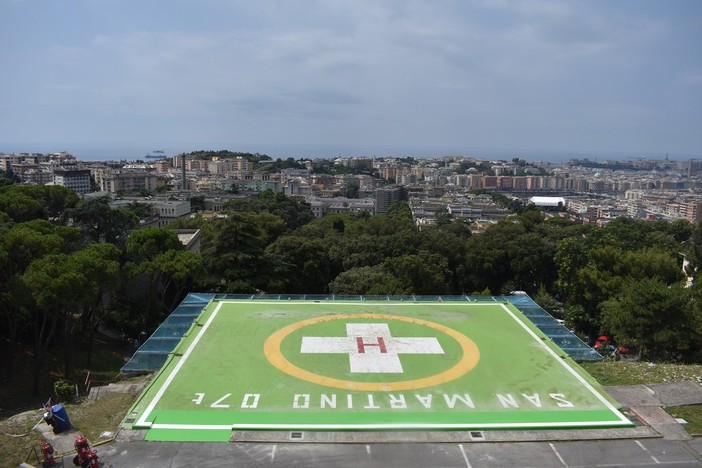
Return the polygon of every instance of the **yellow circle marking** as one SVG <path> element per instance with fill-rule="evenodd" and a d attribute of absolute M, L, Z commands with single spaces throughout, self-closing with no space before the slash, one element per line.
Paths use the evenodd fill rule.
<path fill-rule="evenodd" d="M 349 314 L 331 315 L 313 318 L 291 324 L 277 331 L 268 338 L 264 345 L 264 353 L 269 362 L 283 372 L 299 379 L 313 383 L 346 390 L 369 391 L 394 391 L 418 389 L 441 384 L 454 380 L 466 374 L 476 366 L 480 357 L 478 347 L 473 341 L 457 331 L 440 324 L 420 319 L 386 314 L 363 313 L 359 314 Z M 392 382 L 359 382 L 328 377 L 312 373 L 293 364 L 283 355 L 280 349 L 283 340 L 293 332 L 313 324 L 343 319 L 381 319 L 402 321 L 425 326 L 439 331 L 451 337 L 459 343 L 463 351 L 463 355 L 458 363 L 446 371 L 427 377 L 418 379 Z"/>

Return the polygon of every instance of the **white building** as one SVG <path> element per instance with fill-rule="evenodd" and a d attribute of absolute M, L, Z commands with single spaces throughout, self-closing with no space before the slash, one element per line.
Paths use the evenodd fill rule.
<path fill-rule="evenodd" d="M 566 205 L 565 199 L 562 197 L 554 197 L 534 196 L 529 199 L 529 202 L 537 206 L 548 207 L 558 207 L 560 206 L 565 207 Z"/>

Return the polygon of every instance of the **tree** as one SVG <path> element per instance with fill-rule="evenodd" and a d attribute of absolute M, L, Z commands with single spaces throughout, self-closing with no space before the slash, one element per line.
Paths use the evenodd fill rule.
<path fill-rule="evenodd" d="M 30 305 L 25 298 L 28 294 L 25 287 L 19 279 L 33 261 L 49 254 L 70 251 L 77 238 L 78 230 L 54 225 L 44 219 L 36 219 L 28 222 L 16 224 L 3 232 L 0 238 L 0 317 L 3 321 L 7 348 L 5 353 L 6 375 L 11 375 L 14 371 L 14 359 L 18 332 L 29 319 L 28 312 Z"/>
<path fill-rule="evenodd" d="M 120 261 L 121 251 L 111 244 L 105 243 L 101 244 L 92 244 L 72 254 L 70 259 L 77 270 L 82 272 L 88 280 L 81 291 L 80 312 L 81 337 L 86 337 L 87 352 L 86 357 L 86 365 L 91 367 L 92 359 L 92 350 L 96 329 L 110 311 L 111 301 L 111 293 L 117 288 L 120 277 Z"/>
<path fill-rule="evenodd" d="M 274 266 L 274 259 L 265 252 L 266 243 L 265 239 L 266 234 L 258 222 L 258 216 L 250 213 L 231 213 L 228 217 L 217 222 L 211 239 L 203 239 L 202 253 L 204 266 L 214 287 L 225 292 L 236 293 L 249 293 L 265 289 L 277 270 Z"/>
<path fill-rule="evenodd" d="M 600 304 L 616 296 L 625 284 L 632 280 L 655 279 L 669 285 L 679 283 L 683 277 L 675 256 L 657 248 L 644 248 L 637 251 L 626 251 L 617 246 L 608 243 L 588 250 L 578 259 L 577 241 L 567 241 L 559 247 L 558 261 L 560 265 L 559 276 L 559 287 L 566 294 L 568 305 L 579 304 L 584 310 L 576 309 L 579 315 L 577 320 L 572 320 L 577 330 L 585 333 L 591 338 L 600 332 Z M 569 310 L 576 310 L 569 307 L 565 310 L 568 317 Z M 569 259 L 573 259 L 569 266 Z"/>
<path fill-rule="evenodd" d="M 141 203 L 137 201 L 132 201 L 124 207 L 124 209 L 135 215 L 138 219 L 145 219 L 150 217 L 153 213 L 152 206 L 145 203 Z"/>
<path fill-rule="evenodd" d="M 284 283 L 282 291 L 295 294 L 325 293 L 331 280 L 332 265 L 329 258 L 327 244 L 321 239 L 311 239 L 295 236 L 282 236 L 266 248 L 267 253 L 278 260 L 281 265 L 281 273 Z"/>
<path fill-rule="evenodd" d="M 75 191 L 61 186 L 27 185 L 12 185 L 10 186 L 0 187 L 0 210 L 8 213 L 15 221 L 20 222 L 40 218 L 58 220 L 65 210 L 72 208 L 78 203 L 79 198 Z"/>
<path fill-rule="evenodd" d="M 397 219 L 402 219 L 412 221 L 413 217 L 412 214 L 411 209 L 407 201 L 400 200 L 396 200 L 390 203 L 388 208 L 387 217 Z"/>
<path fill-rule="evenodd" d="M 127 252 L 134 261 L 126 266 L 133 275 L 128 280 L 137 283 L 143 278 L 146 283 L 148 303 L 145 312 L 156 311 L 154 321 L 158 321 L 166 314 L 172 311 L 178 303 L 183 299 L 186 289 L 193 286 L 202 272 L 202 260 L 200 256 L 186 250 L 173 230 L 161 228 L 145 228 L 131 233 L 126 243 Z M 149 322 L 148 318 L 144 317 L 144 323 Z"/>
<path fill-rule="evenodd" d="M 619 294 L 601 304 L 602 324 L 611 334 L 615 341 L 623 345 L 640 349 L 643 356 L 652 360 L 666 359 L 685 360 L 699 350 L 702 343 L 702 315 L 692 307 L 689 290 L 678 284 L 670 286 L 664 282 L 654 278 L 646 278 L 639 280 L 629 281 L 624 284 Z"/>
<path fill-rule="evenodd" d="M 422 251 L 417 254 L 388 258 L 383 263 L 383 269 L 391 275 L 399 280 L 405 291 L 415 294 L 432 295 L 445 294 L 450 293 L 451 275 L 446 258 L 438 254 Z"/>
<path fill-rule="evenodd" d="M 78 231 L 74 229 L 54 225 L 45 220 L 37 219 L 30 221 L 16 224 L 0 233 L 0 292 L 0 316 L 3 320 L 7 346 L 5 354 L 6 373 L 9 377 L 14 371 L 14 360 L 18 333 L 29 321 L 28 311 L 31 305 L 27 303 L 28 292 L 20 278 L 32 262 L 47 255 L 67 252 Z"/>
<path fill-rule="evenodd" d="M 157 256 L 147 267 L 146 271 L 150 271 L 153 280 L 157 285 L 156 292 L 165 313 L 171 312 L 181 302 L 203 272 L 202 265 L 202 259 L 198 254 L 185 250 L 179 250 L 171 249 Z"/>
<path fill-rule="evenodd" d="M 76 269 L 71 263 L 68 254 L 52 254 L 33 261 L 22 276 L 22 281 L 30 293 L 34 303 L 31 312 L 33 327 L 33 345 L 34 359 L 32 387 L 34 396 L 39 389 L 41 372 L 44 364 L 47 348 L 59 330 L 59 325 L 63 324 L 63 346 L 68 345 L 70 327 L 75 307 L 79 305 L 80 301 L 81 291 L 87 286 L 88 280 L 84 273 Z M 65 360 L 67 375 L 70 370 L 69 361 Z"/>
<path fill-rule="evenodd" d="M 110 196 L 106 196 L 93 199 L 85 200 L 76 207 L 67 211 L 66 216 L 79 226 L 87 238 L 94 242 L 107 242 L 116 244 L 122 242 L 126 239 L 126 235 L 138 222 L 138 218 L 132 213 L 123 209 L 114 209 L 109 206 L 110 200 Z"/>
<path fill-rule="evenodd" d="M 535 292 L 539 284 L 550 284 L 553 280 L 553 253 L 555 246 L 547 239 L 535 232 L 531 232 L 526 228 L 533 225 L 521 221 L 519 217 L 510 217 L 488 228 L 484 233 L 472 236 L 467 240 L 466 267 L 467 278 L 472 290 L 481 290 L 487 287 L 492 291 L 502 291 L 504 286 L 509 285 L 509 289 L 514 288 L 531 293 Z"/>
<path fill-rule="evenodd" d="M 170 250 L 182 250 L 184 247 L 175 232 L 169 229 L 159 228 L 144 228 L 132 232 L 127 239 L 126 244 L 126 250 L 137 262 L 152 261 L 159 255 Z"/>
<path fill-rule="evenodd" d="M 0 212 L 5 212 L 14 222 L 22 222 L 31 220 L 37 218 L 42 218 L 46 215 L 40 202 L 16 190 L 0 193 Z M 9 186 L 14 188 L 17 186 Z"/>
<path fill-rule="evenodd" d="M 331 261 L 339 271 L 347 270 L 353 268 L 365 266 L 372 266 L 381 263 L 385 257 L 383 250 L 383 241 L 376 236 L 372 236 L 365 234 L 357 236 L 347 235 L 339 239 L 333 239 L 328 248 L 328 255 Z"/>
<path fill-rule="evenodd" d="M 338 238 L 342 236 L 357 236 L 363 233 L 364 226 L 367 220 L 367 212 L 364 211 L 360 213 L 350 214 L 329 214 L 319 219 L 315 219 L 294 231 L 294 235 L 310 238 Z M 343 230 L 339 228 L 343 225 Z"/>
<path fill-rule="evenodd" d="M 418 232 L 418 238 L 417 251 L 423 251 L 438 254 L 445 258 L 448 263 L 448 268 L 451 273 L 452 281 L 448 288 L 452 294 L 464 294 L 468 285 L 469 280 L 466 273 L 466 257 L 468 245 L 467 241 L 471 234 L 469 229 L 465 230 L 466 225 L 459 220 L 457 220 L 446 226 L 427 227 Z"/>
<path fill-rule="evenodd" d="M 62 186 L 54 185 L 48 185 L 44 186 L 33 186 L 42 188 L 37 192 L 36 197 L 40 197 L 49 219 L 59 219 L 65 211 L 74 207 L 79 203 L 80 199 L 74 190 Z"/>
<path fill-rule="evenodd" d="M 19 179 L 11 170 L 9 171 L 0 170 L 0 188 L 11 185 L 17 184 L 21 182 Z"/>
<path fill-rule="evenodd" d="M 692 237 L 694 230 L 694 226 L 688 220 L 684 219 L 680 219 L 670 223 L 664 221 L 665 225 L 661 227 L 674 238 L 677 242 L 682 243 L 686 242 Z"/>
<path fill-rule="evenodd" d="M 592 232 L 595 242 L 601 245 L 611 245 L 619 248 L 623 250 L 637 250 L 655 245 L 650 238 L 650 234 L 654 231 L 652 226 L 644 220 L 638 220 L 624 217 L 620 217 L 611 221 L 603 228 Z"/>
<path fill-rule="evenodd" d="M 311 210 L 310 205 L 294 197 L 288 197 L 281 193 L 276 193 L 271 190 L 266 190 L 257 197 L 249 199 L 239 199 L 231 200 L 225 203 L 225 208 L 240 212 L 245 211 L 257 213 L 263 213 L 267 212 L 277 216 L 284 220 L 290 230 L 303 226 L 315 218 Z"/>
<path fill-rule="evenodd" d="M 562 304 L 558 301 L 548 292 L 543 284 L 540 284 L 538 290 L 533 299 L 538 305 L 553 316 L 559 317 L 562 313 Z"/>
<path fill-rule="evenodd" d="M 387 236 L 402 231 L 411 231 L 416 232 L 416 228 L 411 218 L 399 217 L 393 217 L 378 215 L 371 216 L 365 223 L 363 231 L 368 234 L 376 236 Z"/>
<path fill-rule="evenodd" d="M 205 207 L 205 197 L 201 195 L 197 195 L 197 196 L 194 195 L 189 198 L 191 205 L 191 211 L 193 212 L 204 211 Z"/>
<path fill-rule="evenodd" d="M 360 189 L 358 184 L 352 183 L 348 183 L 341 191 L 341 195 L 345 197 L 354 199 L 359 198 L 359 191 Z"/>
<path fill-rule="evenodd" d="M 280 216 L 273 214 L 265 212 L 256 214 L 256 222 L 263 232 L 264 240 L 267 245 L 272 243 L 288 230 L 286 223 Z"/>
<path fill-rule="evenodd" d="M 452 224 L 452 215 L 449 213 L 447 208 L 443 207 L 436 211 L 435 221 L 437 226 L 446 226 Z"/>
<path fill-rule="evenodd" d="M 359 267 L 350 269 L 339 274 L 329 285 L 329 289 L 332 294 L 343 295 L 405 295 L 411 293 L 402 285 L 400 280 L 384 270 L 382 266 L 378 265 L 371 267 Z"/>

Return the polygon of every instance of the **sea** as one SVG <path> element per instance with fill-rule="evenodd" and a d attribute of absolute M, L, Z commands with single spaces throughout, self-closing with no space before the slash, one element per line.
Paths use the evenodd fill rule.
<path fill-rule="evenodd" d="M 572 159 L 588 159 L 592 161 L 638 159 L 660 160 L 664 159 L 677 160 L 702 159 L 702 154 L 667 153 L 638 151 L 604 151 L 561 149 L 478 148 L 464 147 L 387 145 L 305 144 L 238 143 L 234 142 L 170 144 L 165 143 L 139 144 L 127 144 L 121 142 L 112 144 L 108 143 L 26 143 L 0 144 L 0 153 L 45 153 L 65 151 L 84 161 L 129 161 L 142 160 L 147 156 L 170 156 L 202 150 L 212 151 L 227 150 L 235 152 L 241 152 L 265 154 L 273 158 L 313 159 L 347 157 L 399 157 L 432 158 L 451 156 L 472 157 L 485 160 L 509 160 L 519 158 L 532 162 L 540 161 L 555 164 L 566 162 Z"/>

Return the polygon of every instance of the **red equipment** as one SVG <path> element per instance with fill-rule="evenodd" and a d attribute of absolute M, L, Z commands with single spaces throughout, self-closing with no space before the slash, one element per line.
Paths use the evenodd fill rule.
<path fill-rule="evenodd" d="M 73 459 L 74 465 L 84 468 L 100 468 L 99 458 L 96 451 L 90 449 L 90 447 L 87 438 L 82 436 L 77 438 L 74 444 L 77 454 Z"/>
<path fill-rule="evenodd" d="M 100 465 L 99 458 L 96 451 L 92 450 L 91 450 L 86 461 L 88 462 L 88 467 L 91 468 L 100 468 Z"/>
<path fill-rule="evenodd" d="M 54 449 L 51 444 L 47 442 L 42 446 L 41 451 L 44 459 L 42 464 L 45 467 L 55 466 L 56 463 L 54 455 Z"/>

